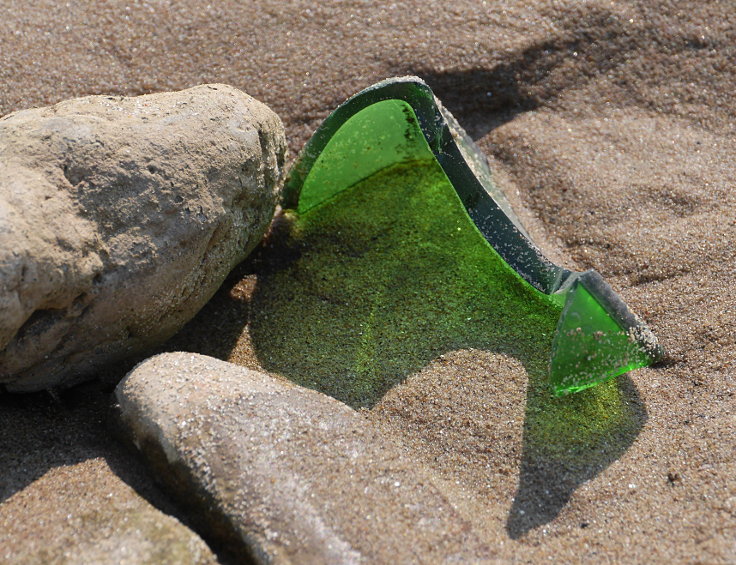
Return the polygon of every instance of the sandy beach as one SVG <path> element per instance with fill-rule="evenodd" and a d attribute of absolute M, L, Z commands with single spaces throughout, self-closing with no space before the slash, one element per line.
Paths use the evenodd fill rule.
<path fill-rule="evenodd" d="M 558 264 L 579 271 L 595 268 L 653 330 L 668 353 L 665 362 L 569 397 L 553 399 L 535 365 L 471 339 L 428 359 L 419 353 L 396 372 L 398 377 L 365 400 L 331 382 L 324 391 L 354 406 L 427 468 L 488 549 L 487 562 L 727 563 L 736 561 L 736 123 L 736 14 L 730 2 L 485 1 L 380 3 L 240 2 L 25 3 L 1 0 L 0 13 L 0 115 L 88 94 L 138 95 L 218 82 L 233 85 L 269 105 L 284 121 L 292 160 L 320 122 L 349 95 L 386 77 L 413 74 L 424 79 L 489 158 L 496 179 L 537 244 Z M 74 562 L 74 547 L 117 540 L 113 506 L 132 512 L 139 498 L 187 526 L 189 519 L 159 488 L 143 464 L 112 438 L 107 421 L 112 383 L 131 367 L 121 367 L 95 382 L 55 394 L 0 395 L 0 562 Z M 277 315 L 279 275 L 291 264 L 287 221 L 280 217 L 263 243 L 231 274 L 215 297 L 164 349 L 194 351 L 295 380 L 283 355 L 269 348 L 267 317 Z M 93 536 L 79 517 L 94 515 L 102 522 Z"/>

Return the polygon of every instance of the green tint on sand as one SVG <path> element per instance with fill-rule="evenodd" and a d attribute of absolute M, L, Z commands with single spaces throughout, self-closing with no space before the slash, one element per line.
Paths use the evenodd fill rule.
<path fill-rule="evenodd" d="M 289 232 L 280 236 L 291 259 L 259 276 L 251 319 L 251 333 L 261 366 L 283 375 L 301 385 L 322 391 L 356 408 L 374 406 L 389 389 L 445 352 L 473 348 L 507 354 L 523 363 L 529 377 L 527 416 L 525 427 L 526 446 L 549 460 L 588 459 L 629 425 L 632 413 L 614 380 L 571 396 L 552 398 L 547 378 L 552 340 L 561 307 L 523 282 L 478 232 L 436 161 L 416 161 L 387 168 L 300 216 L 292 215 Z M 488 378 L 504 378 L 491 367 Z"/>
<path fill-rule="evenodd" d="M 439 165 L 433 161 L 412 162 L 387 168 L 294 220 L 289 244 L 299 250 L 300 258 L 262 284 L 259 295 L 269 313 L 268 319 L 254 325 L 264 364 L 303 385 L 316 388 L 354 406 L 371 406 L 394 384 L 447 350 L 472 347 L 502 352 L 523 360 L 546 360 L 561 308 L 523 283 L 477 231 Z"/>

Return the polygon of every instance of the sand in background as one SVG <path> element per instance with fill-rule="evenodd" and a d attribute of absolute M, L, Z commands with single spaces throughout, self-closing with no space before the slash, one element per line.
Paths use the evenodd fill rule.
<path fill-rule="evenodd" d="M 564 437 L 544 447 L 531 442 L 538 411 L 549 406 L 515 359 L 479 350 L 449 352 L 393 388 L 366 414 L 403 442 L 408 453 L 428 464 L 489 543 L 493 556 L 502 560 L 732 562 L 736 559 L 736 204 L 736 104 L 735 99 L 736 13 L 731 2 L 512 2 L 322 3 L 302 2 L 73 4 L 5 2 L 0 3 L 0 114 L 91 93 L 135 94 L 184 88 L 205 82 L 229 82 L 270 105 L 284 119 L 292 151 L 297 151 L 322 119 L 348 95 L 388 75 L 417 74 L 424 77 L 492 160 L 498 179 L 545 253 L 576 271 L 594 267 L 651 326 L 671 355 L 665 367 L 635 371 L 618 383 L 632 425 L 568 454 Z M 67 492 L 69 514 L 105 503 L 104 497 L 82 497 L 93 464 L 112 481 L 125 480 L 159 506 L 166 504 L 142 471 L 123 472 L 111 462 L 125 457 L 118 447 L 105 441 L 104 394 L 70 391 L 61 400 L 73 417 L 50 416 L 45 402 L 3 399 L 0 409 L 0 528 L 5 553 L 33 558 L 26 536 L 17 529 L 47 512 L 42 488 Z M 260 364 L 245 322 L 253 314 L 250 299 L 272 248 L 266 247 L 233 275 L 216 297 L 173 343 L 255 367 Z M 67 521 L 44 523 L 49 535 L 70 536 Z"/>

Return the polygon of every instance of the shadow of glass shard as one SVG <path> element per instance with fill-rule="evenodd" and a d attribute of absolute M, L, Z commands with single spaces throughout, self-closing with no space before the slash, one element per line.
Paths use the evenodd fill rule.
<path fill-rule="evenodd" d="M 660 359 L 662 351 L 651 331 L 631 311 L 595 271 L 576 273 L 558 266 L 547 259 L 532 241 L 494 181 L 485 158 L 423 81 L 413 76 L 384 80 L 351 97 L 328 117 L 302 151 L 292 169 L 284 189 L 284 208 L 295 210 L 295 236 L 339 237 L 358 256 L 390 243 L 431 262 L 441 278 L 465 280 L 452 272 L 464 269 L 489 279 L 471 289 L 495 297 L 491 304 L 480 295 L 459 294 L 472 304 L 455 304 L 460 312 L 473 312 L 473 302 L 485 310 L 477 316 L 500 326 L 496 332 L 524 340 L 524 332 L 539 332 L 526 339 L 546 342 L 551 353 L 548 373 L 552 392 L 558 396 L 579 391 Z M 404 328 L 402 318 L 385 315 L 395 277 L 403 277 L 412 268 L 406 260 L 361 274 L 367 284 L 380 283 L 386 292 L 374 299 L 371 312 L 354 312 L 355 316 L 367 316 L 366 330 L 355 341 L 354 372 L 373 370 L 387 339 L 401 342 L 403 331 L 423 331 L 415 322 Z M 423 220 L 407 221 L 402 226 L 395 215 L 381 227 L 374 210 L 359 207 L 391 207 L 408 216 L 421 209 Z M 444 346 L 450 346 L 464 333 L 446 304 L 443 314 L 456 325 L 442 336 Z M 433 218 L 433 205 L 460 210 L 449 234 L 441 213 Z M 432 303 L 431 292 L 447 289 L 419 284 L 415 290 L 421 302 Z M 376 317 L 393 327 L 378 341 L 371 333 Z M 336 307 L 348 302 L 333 288 L 325 289 L 324 300 Z M 455 237 L 454 258 L 447 255 L 447 241 Z M 426 344 L 426 354 L 443 348 L 438 344 Z M 324 261 L 314 262 L 323 269 L 337 268 Z M 487 317 L 487 308 L 499 310 L 493 320 Z M 465 317 L 469 327 L 474 326 L 473 314 Z M 491 269 L 478 254 L 495 263 Z M 322 338 L 332 330 L 327 322 Z M 349 262 L 350 250 L 340 259 Z"/>

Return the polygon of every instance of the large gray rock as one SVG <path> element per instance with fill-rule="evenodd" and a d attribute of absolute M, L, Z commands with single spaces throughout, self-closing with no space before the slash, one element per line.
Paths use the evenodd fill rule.
<path fill-rule="evenodd" d="M 181 501 L 202 517 L 199 524 L 241 556 L 244 551 L 258 563 L 343 563 L 476 562 L 486 553 L 466 521 L 452 507 L 427 469 L 403 456 L 401 448 L 374 428 L 363 416 L 338 401 L 317 392 L 219 360 L 190 353 L 170 353 L 154 357 L 139 365 L 119 384 L 116 393 L 122 423 L 159 477 Z"/>
<path fill-rule="evenodd" d="M 0 119 L 0 381 L 10 390 L 30 390 L 69 385 L 85 379 L 106 364 L 141 353 L 169 338 L 207 302 L 230 270 L 256 245 L 271 220 L 277 198 L 285 150 L 284 129 L 278 117 L 266 106 L 231 86 L 205 85 L 182 91 L 129 98 L 96 96 L 66 101 L 51 107 L 21 111 Z"/>

